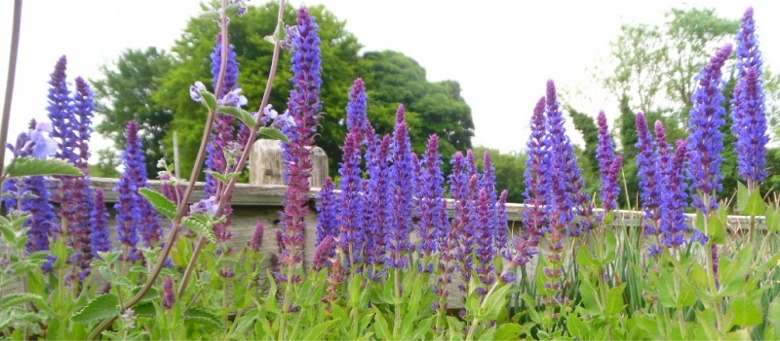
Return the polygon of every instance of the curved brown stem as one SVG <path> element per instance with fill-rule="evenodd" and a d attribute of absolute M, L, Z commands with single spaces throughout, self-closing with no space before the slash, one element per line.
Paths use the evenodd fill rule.
<path fill-rule="evenodd" d="M 18 54 L 18 48 L 20 36 L 20 28 L 22 4 L 22 0 L 15 0 L 13 17 L 11 41 L 6 88 L 2 116 L 2 124 L 0 127 L 0 175 L 4 173 L 5 147 L 8 137 L 8 128 L 14 87 L 16 67 Z M 0 188 L 2 188 L 3 177 L 0 177 Z"/>
<path fill-rule="evenodd" d="M 269 75 L 261 103 L 258 112 L 262 113 L 263 109 L 268 105 L 278 66 L 279 55 L 281 48 L 279 38 L 281 38 L 277 35 L 274 47 Z M 185 291 L 197 263 L 199 255 L 206 243 L 206 239 L 202 236 L 198 242 L 189 261 L 184 273 L 177 292 L 177 296 L 181 297 Z M 251 149 L 251 145 L 255 140 L 261 124 L 259 120 L 250 132 L 248 140 L 250 145 L 244 147 L 235 169 L 239 170 L 243 169 L 248 160 Z M 218 206 L 216 217 L 222 214 L 226 205 L 230 194 L 235 186 L 237 179 L 233 177 L 223 188 L 219 197 Z M 283 19 L 285 4 L 285 0 L 280 0 L 278 15 L 277 32 L 283 27 Z M 228 50 L 223 47 L 223 52 Z"/>

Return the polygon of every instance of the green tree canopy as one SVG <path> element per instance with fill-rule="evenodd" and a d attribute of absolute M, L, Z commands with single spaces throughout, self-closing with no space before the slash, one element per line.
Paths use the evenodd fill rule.
<path fill-rule="evenodd" d="M 429 134 L 436 133 L 441 137 L 441 151 L 447 161 L 454 150 L 470 149 L 473 130 L 470 108 L 460 95 L 460 86 L 456 81 L 428 82 L 425 77 L 425 70 L 416 61 L 399 53 L 390 51 L 359 53 L 361 46 L 353 34 L 345 30 L 345 24 L 322 6 L 313 6 L 310 10 L 320 26 L 323 74 L 321 97 L 324 112 L 316 143 L 325 150 L 334 166 L 341 160 L 341 146 L 346 133 L 345 112 L 349 90 L 355 78 L 361 77 L 365 79 L 369 96 L 369 116 L 379 133 L 391 133 L 398 103 L 406 104 L 414 151 L 422 152 Z M 129 112 L 136 111 L 146 103 L 151 103 L 169 113 L 176 113 L 159 127 L 166 133 L 155 141 L 168 156 L 172 155 L 172 131 L 178 131 L 180 149 L 182 174 L 187 175 L 192 168 L 204 127 L 206 114 L 202 107 L 190 100 L 188 88 L 198 79 L 213 89 L 210 62 L 210 54 L 215 46 L 217 33 L 216 14 L 204 7 L 204 13 L 191 19 L 171 50 L 170 64 L 147 86 L 141 83 L 146 79 L 131 76 L 132 70 L 103 70 L 107 77 L 111 71 L 116 77 L 126 79 L 130 83 L 105 85 L 106 92 L 115 91 L 114 86 L 134 88 L 146 86 L 145 97 L 139 98 L 135 107 L 128 105 Z M 272 46 L 264 38 L 275 30 L 278 4 L 269 3 L 261 6 L 250 6 L 245 16 L 231 18 L 229 39 L 236 51 L 240 65 L 239 85 L 249 100 L 248 110 L 257 111 L 270 69 Z M 281 55 L 270 102 L 278 112 L 284 112 L 291 84 L 290 54 L 285 52 Z M 285 10 L 285 25 L 295 25 L 295 9 L 289 5 Z M 102 130 L 107 134 L 120 134 L 118 127 L 111 126 Z M 105 121 L 114 120 L 115 112 L 105 111 Z M 103 100 L 113 104 L 114 98 L 101 95 Z M 161 153 L 147 162 L 154 166 Z M 335 174 L 338 167 L 330 167 L 331 174 Z M 119 60 L 128 59 L 124 54 Z"/>
<path fill-rule="evenodd" d="M 96 111 L 103 115 L 103 119 L 97 126 L 95 130 L 114 141 L 116 150 L 123 150 L 125 145 L 124 129 L 131 119 L 139 123 L 139 135 L 144 146 L 148 174 L 152 176 L 157 172 L 156 163 L 164 154 L 163 145 L 159 143 L 166 135 L 173 117 L 173 111 L 153 98 L 153 94 L 160 87 L 161 77 L 173 66 L 173 58 L 163 50 L 151 47 L 144 50 L 125 50 L 112 67 L 104 66 L 100 68 L 105 77 L 92 82 L 94 86 L 95 96 L 99 99 L 96 103 Z M 107 160 L 111 157 L 104 152 L 100 154 L 102 162 Z M 106 170 L 108 163 L 101 162 Z"/>

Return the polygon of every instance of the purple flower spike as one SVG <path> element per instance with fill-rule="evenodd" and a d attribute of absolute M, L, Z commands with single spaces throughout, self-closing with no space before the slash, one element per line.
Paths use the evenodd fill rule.
<path fill-rule="evenodd" d="M 91 218 L 91 224 L 93 228 L 91 236 L 92 248 L 95 255 L 99 252 L 106 252 L 112 249 L 112 245 L 109 239 L 110 233 L 107 222 L 109 215 L 106 210 L 104 198 L 104 193 L 102 189 L 95 190 L 94 205 Z"/>
<path fill-rule="evenodd" d="M 249 245 L 252 250 L 256 252 L 259 252 L 261 248 L 263 243 L 264 231 L 264 221 L 258 221 L 251 240 Z"/>
<path fill-rule="evenodd" d="M 164 281 L 163 290 L 164 292 L 162 305 L 164 309 L 169 310 L 172 308 L 175 302 L 175 295 L 173 289 L 173 282 L 171 278 L 166 278 Z"/>
<path fill-rule="evenodd" d="M 362 250 L 365 241 L 364 220 L 363 213 L 365 209 L 364 205 L 363 184 L 360 166 L 361 161 L 360 152 L 360 133 L 356 131 L 350 131 L 346 137 L 343 153 L 343 159 L 339 171 L 341 178 L 341 203 L 337 218 L 339 226 L 339 237 L 340 245 L 347 256 L 346 267 L 353 267 L 361 260 Z"/>
<path fill-rule="evenodd" d="M 128 261 L 137 261 L 141 255 L 136 248 L 139 241 L 139 232 L 149 238 L 154 235 L 160 235 L 143 225 L 145 215 L 151 212 L 146 207 L 150 205 L 138 192 L 140 188 L 146 187 L 146 170 L 141 142 L 138 136 L 138 124 L 134 121 L 130 121 L 127 126 L 126 133 L 126 148 L 122 156 L 124 170 L 114 191 L 119 193 L 119 199 L 115 205 L 118 237 L 124 249 L 124 259 Z M 147 243 L 153 241 L 147 239 Z"/>
<path fill-rule="evenodd" d="M 64 56 L 59 60 L 51 77 L 49 95 L 49 117 L 52 122 L 52 130 L 51 135 L 58 143 L 58 151 L 55 156 L 78 167 L 87 174 L 87 159 L 89 158 L 88 143 L 92 129 L 91 122 L 94 106 L 91 90 L 85 81 L 81 78 L 76 78 L 76 92 L 71 99 L 67 89 L 65 72 L 66 66 L 66 60 Z M 90 215 L 94 204 L 89 179 L 85 177 L 59 176 L 59 192 L 57 198 L 60 204 L 61 215 L 68 225 L 68 245 L 73 248 L 74 252 L 68 262 L 74 266 L 74 275 L 68 279 L 75 279 L 77 274 L 82 281 L 89 273 L 89 269 L 93 255 L 91 236 Z"/>
<path fill-rule="evenodd" d="M 548 215 L 551 219 L 551 223 L 554 228 L 572 235 L 579 235 L 581 228 L 570 224 L 578 210 L 589 211 L 587 207 L 587 196 L 583 191 L 584 184 L 581 170 L 577 164 L 577 160 L 564 126 L 565 120 L 557 99 L 556 89 L 553 81 L 549 79 L 547 86 L 546 107 L 548 134 L 547 147 L 550 154 L 550 163 L 549 172 L 551 180 L 548 191 L 547 210 Z"/>
<path fill-rule="evenodd" d="M 312 270 L 318 271 L 325 268 L 329 266 L 330 262 L 329 259 L 334 252 L 335 242 L 334 236 L 329 235 L 319 243 L 315 251 L 312 262 Z"/>
<path fill-rule="evenodd" d="M 285 198 L 282 229 L 283 244 L 282 263 L 288 266 L 296 266 L 303 261 L 304 234 L 305 224 L 304 219 L 309 213 L 308 207 L 309 179 L 313 166 L 311 159 L 311 148 L 314 144 L 321 107 L 320 97 L 321 77 L 320 40 L 318 36 L 319 28 L 307 9 L 301 8 L 298 12 L 297 24 L 298 32 L 291 37 L 293 49 L 292 57 L 293 89 L 290 93 L 288 104 L 289 113 L 295 124 L 284 126 L 283 131 L 291 141 L 282 144 L 284 162 L 286 166 L 283 172 L 284 182 L 288 186 Z"/>
<path fill-rule="evenodd" d="M 366 159 L 366 166 L 369 179 L 366 187 L 367 195 L 367 204 L 365 205 L 366 233 L 367 245 L 373 246 L 364 248 L 366 263 L 372 265 L 382 264 L 385 259 L 387 240 L 389 232 L 388 225 L 390 221 L 391 211 L 390 183 L 391 179 L 390 168 L 390 152 L 392 141 L 390 135 L 385 135 L 381 140 L 375 136 L 367 151 Z"/>
<path fill-rule="evenodd" d="M 600 111 L 597 121 L 599 129 L 597 155 L 599 166 L 601 173 L 601 180 L 600 193 L 603 207 L 605 211 L 617 209 L 617 197 L 620 191 L 620 186 L 617 181 L 617 177 L 622 159 L 618 162 L 618 170 L 613 170 L 613 165 L 617 159 L 614 152 L 615 145 L 609 132 L 609 129 L 604 111 Z"/>
<path fill-rule="evenodd" d="M 358 132 L 361 143 L 362 144 L 368 143 L 369 139 L 373 137 L 374 131 L 367 117 L 367 103 L 368 99 L 364 82 L 361 78 L 357 78 L 354 83 L 349 96 L 350 102 L 346 108 L 347 114 L 347 127 L 348 131 L 354 131 Z"/>
<path fill-rule="evenodd" d="M 442 164 L 441 156 L 438 151 L 439 143 L 439 137 L 436 135 L 431 135 L 428 140 L 427 149 L 420 167 L 422 171 L 418 179 L 418 203 L 420 220 L 419 220 L 417 232 L 420 238 L 420 248 L 425 256 L 430 256 L 438 250 L 444 236 L 448 231 L 446 214 L 447 214 L 444 200 L 443 187 L 444 176 L 440 168 Z"/>
<path fill-rule="evenodd" d="M 753 17 L 753 8 L 749 6 L 746 10 L 742 18 L 740 31 L 736 38 L 737 42 L 737 78 L 743 78 L 751 67 L 758 71 L 758 78 L 761 77 L 762 60 L 758 42 L 755 35 L 755 21 Z"/>
<path fill-rule="evenodd" d="M 677 149 L 665 172 L 661 207 L 660 214 L 660 230 L 662 237 L 662 244 L 666 247 L 676 247 L 685 243 L 685 234 L 689 229 L 685 212 L 687 205 L 686 185 L 683 171 L 688 151 L 687 148 L 687 141 L 683 140 L 677 142 Z"/>
<path fill-rule="evenodd" d="M 752 67 L 740 81 L 735 89 L 735 98 L 733 104 L 733 132 L 737 138 L 736 150 L 738 159 L 738 168 L 740 176 L 746 181 L 751 189 L 755 188 L 763 181 L 767 174 L 766 169 L 766 145 L 769 141 L 767 134 L 767 126 L 764 99 L 761 79 L 759 77 L 760 72 Z"/>
<path fill-rule="evenodd" d="M 339 197 L 334 192 L 334 185 L 330 177 L 327 177 L 320 191 L 319 198 L 317 232 L 316 243 L 319 244 L 328 236 L 336 236 L 338 232 L 338 221 L 337 219 L 338 209 L 341 205 Z"/>
<path fill-rule="evenodd" d="M 495 254 L 494 243 L 494 236 L 491 221 L 495 212 L 492 207 L 487 189 L 483 188 L 479 191 L 477 202 L 477 220 L 475 226 L 477 232 L 476 239 L 476 248 L 475 252 L 478 263 L 476 271 L 479 275 L 480 281 L 484 284 L 489 285 L 493 283 L 495 279 L 495 268 L 493 264 L 493 259 Z"/>
<path fill-rule="evenodd" d="M 83 171 L 88 171 L 88 162 L 90 155 L 88 144 L 90 140 L 93 129 L 91 120 L 93 116 L 94 104 L 92 91 L 89 86 L 83 78 L 77 76 L 76 81 L 76 91 L 73 102 L 73 110 L 75 118 L 78 120 L 77 131 L 77 137 L 74 150 L 77 154 L 77 161 L 76 165 Z"/>
<path fill-rule="evenodd" d="M 710 64 L 703 68 L 698 77 L 698 88 L 692 97 L 693 107 L 690 112 L 689 127 L 691 132 L 688 145 L 689 153 L 689 163 L 688 176 L 692 181 L 692 187 L 697 191 L 699 195 L 694 196 L 694 206 L 706 213 L 718 209 L 717 194 L 722 189 L 720 167 L 722 160 L 723 141 L 720 127 L 725 124 L 722 89 L 721 68 L 731 53 L 732 45 L 726 45 L 712 58 Z"/>
<path fill-rule="evenodd" d="M 48 99 L 49 103 L 48 110 L 48 114 L 53 126 L 51 137 L 58 140 L 59 144 L 59 149 L 56 155 L 57 158 L 76 164 L 78 160 L 78 155 L 75 151 L 76 135 L 77 129 L 74 129 L 72 122 L 76 122 L 72 115 L 72 100 L 68 91 L 66 80 L 67 59 L 63 55 L 58 61 L 51 76 Z"/>
<path fill-rule="evenodd" d="M 649 131 L 646 119 L 644 114 L 640 112 L 636 116 L 636 123 L 638 139 L 636 146 L 639 150 L 637 161 L 639 168 L 638 174 L 641 193 L 642 207 L 645 212 L 645 219 L 654 222 L 658 220 L 657 212 L 660 202 L 660 182 L 662 174 L 658 167 L 657 161 L 658 157 L 655 146 L 655 142 Z M 653 224 L 648 230 L 651 234 L 657 233 Z"/>
<path fill-rule="evenodd" d="M 207 148 L 207 152 L 206 169 L 220 173 L 224 173 L 228 171 L 224 151 L 228 143 L 235 140 L 233 124 L 236 119 L 232 116 L 221 114 L 217 114 L 214 124 L 210 142 Z M 220 105 L 237 106 L 241 103 L 240 96 L 240 88 L 238 88 L 239 70 L 239 66 L 236 54 L 232 45 L 228 48 L 226 68 L 219 91 L 215 96 L 219 99 Z M 220 33 L 217 37 L 216 45 L 211 55 L 212 63 L 212 75 L 215 88 L 220 81 L 220 67 L 222 60 L 222 37 Z M 217 191 L 221 188 L 218 184 L 215 178 L 207 174 L 206 177 L 206 185 L 204 190 L 206 196 L 217 195 Z"/>
<path fill-rule="evenodd" d="M 391 225 L 387 238 L 390 254 L 388 260 L 391 267 L 396 268 L 405 268 L 408 264 L 409 258 L 408 254 L 412 247 L 409 237 L 413 227 L 413 209 L 414 183 L 414 167 L 408 128 L 405 119 L 405 106 L 400 105 L 397 112 L 397 120 L 393 136 L 392 153 L 393 164 L 391 172 L 393 177 L 391 184 L 391 206 L 393 210 L 390 217 Z"/>
<path fill-rule="evenodd" d="M 528 158 L 526 163 L 525 178 L 525 204 L 529 206 L 524 213 L 524 219 L 526 228 L 525 232 L 532 245 L 538 245 L 541 236 L 545 233 L 546 225 L 546 215 L 545 211 L 546 197 L 548 190 L 548 177 L 546 173 L 549 166 L 549 155 L 547 143 L 547 135 L 545 111 L 545 99 L 543 96 L 536 104 L 531 121 L 531 135 L 527 143 L 528 153 Z"/>

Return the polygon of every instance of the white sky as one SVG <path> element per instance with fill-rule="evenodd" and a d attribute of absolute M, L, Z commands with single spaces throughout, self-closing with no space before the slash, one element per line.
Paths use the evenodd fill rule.
<path fill-rule="evenodd" d="M 347 22 L 346 29 L 357 36 L 365 51 L 390 49 L 401 52 L 418 61 L 427 71 L 428 79 L 432 81 L 451 79 L 458 81 L 463 89 L 462 95 L 471 107 L 476 130 L 473 143 L 507 152 L 523 149 L 528 135 L 528 124 L 534 104 L 544 93 L 546 79 L 554 79 L 565 95 L 563 100 L 594 116 L 602 108 L 611 116 L 617 116 L 616 103 L 598 87 L 591 84 L 591 69 L 609 53 L 609 41 L 615 38 L 622 23 L 662 23 L 664 12 L 674 7 L 714 7 L 720 16 L 739 19 L 747 6 L 753 6 L 765 65 L 780 69 L 780 21 L 772 19 L 780 15 L 780 2 L 769 0 L 674 1 L 670 0 L 642 1 L 609 0 L 573 1 L 534 1 L 378 0 L 291 0 L 293 6 L 322 3 L 340 19 Z M 199 0 L 166 1 L 156 0 L 29 0 L 24 4 L 21 39 L 9 139 L 13 140 L 25 127 L 30 118 L 45 119 L 47 82 L 58 56 L 68 55 L 68 77 L 72 81 L 78 74 L 90 80 L 100 78 L 99 66 L 114 61 L 123 49 L 156 46 L 167 50 L 180 35 L 188 19 L 200 12 Z M 0 94 L 5 91 L 13 0 L 0 1 Z M 92 144 L 92 151 L 110 146 L 111 142 L 98 138 Z"/>

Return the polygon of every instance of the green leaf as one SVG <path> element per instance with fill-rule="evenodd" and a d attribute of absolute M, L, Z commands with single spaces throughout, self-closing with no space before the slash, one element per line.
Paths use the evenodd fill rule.
<path fill-rule="evenodd" d="M 586 340 L 591 339 L 589 329 L 587 325 L 581 320 L 577 314 L 573 314 L 568 317 L 567 323 L 567 327 L 571 336 L 582 340 Z"/>
<path fill-rule="evenodd" d="M 504 323 L 497 327 L 494 336 L 494 340 L 515 340 L 519 339 L 519 334 L 522 329 L 522 325 L 515 323 Z M 571 316 L 572 317 L 576 315 L 571 315 L 569 319 L 571 320 Z M 572 326 L 569 326 L 570 331 Z"/>
<path fill-rule="evenodd" d="M 260 136 L 266 138 L 264 139 L 280 140 L 284 142 L 289 142 L 289 139 L 284 133 L 279 130 L 275 128 L 269 127 L 261 127 L 258 133 Z"/>
<path fill-rule="evenodd" d="M 213 94 L 206 90 L 200 90 L 199 92 L 203 99 L 202 104 L 209 110 L 210 110 L 217 107 L 217 100 L 214 94 Z"/>
<path fill-rule="evenodd" d="M 626 284 L 624 283 L 616 287 L 609 289 L 607 296 L 607 300 L 605 306 L 605 313 L 608 315 L 615 315 L 620 313 L 623 309 L 625 305 L 623 301 L 623 292 Z"/>
<path fill-rule="evenodd" d="M 431 331 L 431 327 L 436 317 L 432 316 L 419 322 L 417 328 L 412 335 L 410 339 L 415 340 L 421 340 L 428 339 L 426 337 L 427 333 Z"/>
<path fill-rule="evenodd" d="M 239 172 L 231 172 L 227 174 L 222 174 L 222 173 L 210 170 L 206 170 L 205 172 L 211 176 L 217 179 L 222 183 L 227 183 L 231 180 L 235 178 L 237 178 L 242 174 Z"/>
<path fill-rule="evenodd" d="M 331 326 L 340 320 L 337 319 L 323 322 L 309 329 L 306 335 L 302 340 L 319 340 L 324 339 L 323 337 Z"/>
<path fill-rule="evenodd" d="M 189 323 L 200 324 L 214 329 L 219 330 L 223 327 L 221 320 L 215 315 L 200 309 L 195 308 L 191 308 L 186 310 L 184 314 L 185 322 Z"/>
<path fill-rule="evenodd" d="M 35 304 L 37 308 L 41 310 L 50 311 L 50 309 L 42 297 L 36 294 L 28 293 L 18 293 L 16 294 L 9 294 L 5 296 L 0 299 L 0 308 L 4 309 L 8 309 L 12 307 L 31 302 Z"/>
<path fill-rule="evenodd" d="M 611 262 L 615 260 L 617 255 L 618 243 L 617 237 L 612 229 L 607 229 L 605 233 L 606 245 L 607 249 L 606 250 L 606 262 Z"/>
<path fill-rule="evenodd" d="M 598 267 L 599 263 L 597 259 L 595 259 L 588 248 L 580 248 L 577 252 L 577 262 L 581 265 L 587 267 Z"/>
<path fill-rule="evenodd" d="M 7 168 L 8 177 L 41 176 L 57 175 L 74 176 L 84 176 L 80 169 L 69 163 L 61 160 L 57 160 L 53 159 L 49 160 L 45 160 L 29 157 L 20 157 L 13 161 Z"/>
<path fill-rule="evenodd" d="M 745 215 L 752 216 L 759 216 L 764 215 L 764 211 L 766 207 L 758 189 L 752 192 L 742 183 L 738 181 L 737 202 L 737 207 L 738 211 Z"/>
<path fill-rule="evenodd" d="M 768 309 L 767 318 L 768 322 L 772 325 L 775 331 L 775 335 L 780 335 L 780 296 L 776 296 L 769 305 Z"/>
<path fill-rule="evenodd" d="M 725 244 L 725 235 L 724 222 L 720 218 L 718 214 L 711 214 L 708 221 L 708 225 L 709 231 L 707 232 L 709 239 L 709 244 Z"/>
<path fill-rule="evenodd" d="M 119 315 L 120 313 L 119 301 L 117 296 L 113 294 L 99 296 L 92 300 L 78 312 L 71 317 L 71 321 L 83 323 L 114 317 Z"/>
<path fill-rule="evenodd" d="M 389 329 L 388 324 L 381 312 L 378 312 L 375 316 L 375 332 L 378 339 L 383 340 L 388 340 L 392 338 L 392 334 Z"/>
<path fill-rule="evenodd" d="M 775 203 L 766 208 L 766 217 L 765 222 L 768 232 L 777 232 L 780 225 L 780 208 Z"/>
<path fill-rule="evenodd" d="M 133 310 L 136 316 L 143 317 L 148 317 L 152 318 L 158 315 L 155 307 L 152 302 L 144 302 L 138 304 L 133 307 Z"/>
<path fill-rule="evenodd" d="M 161 193 L 148 188 L 141 188 L 139 191 L 140 194 L 149 201 L 149 202 L 156 210 L 170 219 L 174 219 L 176 215 L 178 210 L 175 203 L 168 199 Z"/>
<path fill-rule="evenodd" d="M 185 217 L 182 221 L 182 226 L 183 226 L 194 231 L 200 235 L 206 237 L 211 243 L 216 243 L 216 236 L 212 228 L 212 224 L 209 218 L 204 214 L 195 214 Z"/>
<path fill-rule="evenodd" d="M 233 116 L 243 122 L 246 126 L 250 128 L 254 128 L 257 122 L 253 117 L 251 113 L 243 109 L 235 107 L 229 106 L 221 106 L 217 108 L 218 113 L 219 112 Z"/>
<path fill-rule="evenodd" d="M 762 323 L 762 314 L 758 307 L 751 301 L 746 298 L 741 297 L 734 300 L 729 308 L 729 311 L 734 314 L 733 323 L 742 327 L 758 325 Z"/>

